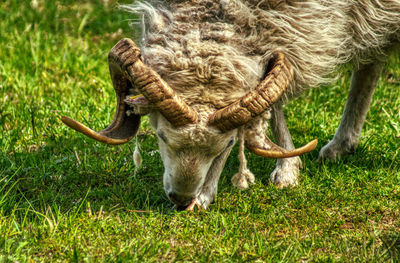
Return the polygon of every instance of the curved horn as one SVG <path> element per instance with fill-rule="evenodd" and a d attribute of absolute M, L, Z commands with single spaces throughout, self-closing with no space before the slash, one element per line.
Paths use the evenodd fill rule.
<path fill-rule="evenodd" d="M 260 156 L 270 158 L 287 158 L 297 156 L 313 151 L 316 147 L 318 143 L 318 140 L 316 139 L 301 147 L 291 151 L 289 151 L 275 144 L 266 137 L 264 142 L 270 146 L 270 149 L 265 149 L 257 147 L 257 146 L 246 144 L 246 148 L 247 148 L 252 152 Z"/>
<path fill-rule="evenodd" d="M 290 63 L 282 53 L 277 53 L 271 60 L 267 69 L 268 74 L 262 82 L 257 86 L 255 90 L 251 91 L 239 100 L 226 107 L 215 112 L 209 119 L 209 125 L 215 126 L 223 132 L 231 130 L 241 126 L 245 124 L 255 117 L 262 113 L 280 99 L 282 95 L 288 88 L 294 77 L 293 69 Z"/>
<path fill-rule="evenodd" d="M 79 122 L 64 116 L 61 119 L 66 125 L 75 130 L 82 133 L 91 138 L 107 144 L 116 145 L 126 143 L 132 139 L 136 134 L 140 125 L 140 115 L 132 114 L 128 115 L 126 114 L 127 106 L 124 101 L 129 92 L 131 85 L 128 79 L 124 75 L 120 68 L 115 66 L 111 63 L 109 63 L 109 67 L 110 73 L 117 99 L 116 113 L 113 122 L 108 127 L 98 133 Z"/>
<path fill-rule="evenodd" d="M 157 73 L 142 62 L 139 49 L 132 40 L 126 38 L 119 41 L 115 47 L 109 52 L 109 61 L 110 67 L 118 67 L 125 73 L 127 78 L 137 87 L 151 104 L 175 127 L 180 127 L 192 123 L 196 123 L 198 119 L 197 113 L 180 98 Z"/>
<path fill-rule="evenodd" d="M 135 115 L 136 118 L 132 121 L 128 121 L 131 125 L 112 126 L 111 125 L 102 131 L 98 132 L 91 129 L 83 124 L 68 117 L 62 116 L 61 118 L 62 122 L 71 128 L 81 133 L 82 133 L 91 138 L 104 143 L 114 145 L 123 144 L 128 142 L 135 136 L 137 131 L 140 124 L 140 116 Z"/>
<path fill-rule="evenodd" d="M 105 129 L 99 132 L 94 131 L 81 123 L 64 116 L 61 119 L 65 124 L 73 129 L 101 142 L 114 145 L 126 143 L 136 135 L 140 124 L 140 116 L 135 114 L 126 115 L 127 106 L 124 101 L 133 85 L 139 89 L 150 103 L 156 107 L 173 126 L 178 127 L 197 122 L 198 118 L 196 112 L 183 101 L 161 78 L 157 73 L 145 65 L 140 58 L 140 50 L 131 39 L 122 39 L 113 47 L 109 53 L 108 58 L 110 73 L 117 98 L 117 110 L 113 122 Z"/>

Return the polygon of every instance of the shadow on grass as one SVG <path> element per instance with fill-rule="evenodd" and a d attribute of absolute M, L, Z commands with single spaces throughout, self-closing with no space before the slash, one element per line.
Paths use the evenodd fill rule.
<path fill-rule="evenodd" d="M 109 147 L 84 139 L 79 138 L 64 140 L 60 139 L 55 143 L 47 142 L 41 146 L 22 152 L 2 153 L 0 176 L 9 178 L 0 183 L 0 188 L 4 185 L 4 193 L 9 190 L 7 200 L 13 200 L 14 204 L 6 202 L 2 205 L 4 211 L 11 212 L 17 203 L 19 208 L 28 208 L 32 210 L 44 212 L 48 207 L 58 206 L 63 212 L 75 209 L 83 203 L 85 208 L 89 203 L 92 210 L 114 211 L 121 210 L 133 211 L 135 210 L 168 212 L 172 206 L 165 196 L 162 186 L 162 165 L 157 152 L 152 149 L 148 152 L 142 151 L 144 161 L 142 167 L 138 169 L 134 167 L 131 150 L 132 146 L 116 147 Z M 150 144 L 154 143 L 154 138 L 150 137 L 144 140 L 144 144 Z"/>
<path fill-rule="evenodd" d="M 101 210 L 106 212 L 121 211 L 155 212 L 167 214 L 174 212 L 173 206 L 164 193 L 162 180 L 163 166 L 161 159 L 157 150 L 158 146 L 154 134 L 140 137 L 141 145 L 142 165 L 139 169 L 134 166 L 132 154 L 134 147 L 133 143 L 122 146 L 110 146 L 101 144 L 80 135 L 75 138 L 69 134 L 61 134 L 48 139 L 41 146 L 27 146 L 25 151 L 6 153 L 2 153 L 0 167 L 6 167 L 0 170 L 0 175 L 10 178 L 4 190 L 10 190 L 7 197 L 11 201 L 3 205 L 5 214 L 13 212 L 16 203 L 19 209 L 29 209 L 43 213 L 50 207 L 58 207 L 62 213 L 81 208 L 87 209 L 88 205 L 93 212 Z M 232 190 L 231 176 L 237 172 L 239 166 L 237 156 L 238 152 L 237 145 L 228 159 L 219 184 L 219 194 Z"/>
<path fill-rule="evenodd" d="M 11 213 L 17 204 L 19 208 L 27 208 L 37 211 L 44 212 L 50 207 L 56 206 L 62 211 L 68 211 L 89 206 L 94 211 L 150 211 L 162 213 L 171 213 L 173 205 L 165 195 L 162 183 L 163 166 L 158 151 L 156 139 L 152 134 L 140 137 L 142 152 L 142 167 L 138 168 L 134 167 L 132 156 L 134 145 L 130 144 L 122 146 L 109 146 L 98 143 L 82 136 L 75 137 L 68 134 L 62 134 L 45 139 L 45 144 L 39 146 L 27 146 L 25 151 L 8 153 L 2 153 L 0 164 L 0 175 L 10 177 L 15 174 L 5 186 L 5 191 L 9 190 L 7 198 L 13 201 L 2 203 L 3 211 Z M 346 157 L 336 163 L 317 163 L 318 150 L 301 157 L 305 168 L 301 172 L 301 179 L 306 180 L 304 188 L 313 180 L 328 191 L 335 182 L 332 178 L 341 173 L 346 174 L 349 169 L 356 171 L 367 171 L 365 175 L 353 177 L 355 181 L 370 181 L 369 175 L 378 174 L 383 168 L 399 165 L 398 157 L 388 158 L 383 150 L 377 154 L 375 150 L 369 151 L 364 147 L 359 147 L 354 154 Z M 292 190 L 284 191 L 270 188 L 269 176 L 275 165 L 275 160 L 267 159 L 246 152 L 250 168 L 263 188 L 268 188 L 267 193 L 271 195 L 275 194 L 291 195 Z M 240 193 L 232 189 L 231 178 L 238 170 L 238 147 L 236 146 L 229 157 L 220 179 L 218 197 L 225 194 Z M 321 178 L 326 174 L 332 174 L 332 177 Z M 243 191 L 244 197 L 250 193 Z M 6 183 L 2 181 L 0 188 Z M 268 201 L 270 197 L 263 198 Z"/>
<path fill-rule="evenodd" d="M 400 233 L 398 232 L 388 232 L 390 233 L 383 234 L 381 237 L 381 239 L 383 243 L 387 250 L 387 254 L 389 258 L 395 259 L 399 259 L 400 257 Z"/>

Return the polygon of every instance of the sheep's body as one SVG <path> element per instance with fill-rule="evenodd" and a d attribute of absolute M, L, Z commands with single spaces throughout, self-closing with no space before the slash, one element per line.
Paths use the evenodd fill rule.
<path fill-rule="evenodd" d="M 150 4 L 141 3 L 123 7 L 133 12 L 144 14 L 143 25 L 142 53 L 145 63 L 155 70 L 200 115 L 200 123 L 194 128 L 180 130 L 179 134 L 168 124 L 157 116 L 151 115 L 152 121 L 157 130 L 163 129 L 170 141 L 184 141 L 195 150 L 197 144 L 206 144 L 213 132 L 206 124 L 211 113 L 232 103 L 257 86 L 264 76 L 267 63 L 276 52 L 284 53 L 294 68 L 294 79 L 285 97 L 293 96 L 305 89 L 328 83 L 334 79 L 340 66 L 346 63 L 353 63 L 356 68 L 361 68 L 385 57 L 390 47 L 400 39 L 400 1 L 366 0 L 346 0 L 340 1 L 328 0 L 288 1 L 275 0 L 265 1 L 245 0 L 199 0 L 155 2 Z M 231 149 L 220 154 L 212 163 L 204 162 L 203 177 L 194 188 L 182 194 L 187 197 L 196 195 L 203 207 L 207 207 L 214 197 L 220 172 Z M 275 182 L 284 185 L 296 185 L 298 169 L 301 165 L 299 158 L 279 160 L 271 178 Z M 279 144 L 287 148 L 293 147 L 279 104 L 273 110 L 272 121 L 274 133 Z M 172 158 L 167 146 L 160 139 L 160 149 L 166 169 L 164 176 L 164 186 L 171 183 L 167 177 L 173 172 L 177 173 L 176 163 L 186 166 L 197 162 L 192 159 Z M 266 123 L 264 117 L 259 117 L 244 127 L 245 136 L 255 138 L 253 132 Z M 252 181 L 252 175 L 236 175 L 234 181 L 240 187 L 246 187 L 247 181 Z M 352 117 L 354 122 L 361 128 L 365 112 Z M 185 187 L 192 188 L 181 178 L 171 185 L 180 185 L 180 192 Z M 379 68 L 371 66 L 375 74 L 371 81 L 376 83 Z M 201 151 L 192 150 L 189 155 L 194 156 Z M 355 81 L 355 86 L 362 86 L 361 81 Z M 373 88 L 369 87 L 367 93 L 372 95 Z M 228 139 L 214 138 L 226 143 Z M 363 107 L 368 109 L 368 98 Z M 234 131 L 228 134 L 225 138 L 233 136 Z M 328 154 L 321 157 L 333 157 Z M 346 128 L 351 133 L 353 128 Z M 358 142 L 356 137 L 353 144 Z"/>
<path fill-rule="evenodd" d="M 249 89 L 254 88 L 263 76 L 267 62 L 273 53 L 281 50 L 295 67 L 295 81 L 291 91 L 296 93 L 302 89 L 328 83 L 339 65 L 349 62 L 359 65 L 372 61 L 386 53 L 386 48 L 399 38 L 400 18 L 400 1 L 349 0 L 341 1 L 292 1 L 198 0 L 191 1 L 164 1 L 155 5 L 141 4 L 130 8 L 137 12 L 141 10 L 146 11 L 147 17 L 142 46 L 143 55 L 147 64 L 161 74 L 176 90 L 193 103 L 208 103 L 218 108 L 231 102 L 236 97 L 241 96 Z M 207 90 L 211 90 L 212 98 L 207 94 Z M 188 90 L 191 86 L 197 88 Z"/>

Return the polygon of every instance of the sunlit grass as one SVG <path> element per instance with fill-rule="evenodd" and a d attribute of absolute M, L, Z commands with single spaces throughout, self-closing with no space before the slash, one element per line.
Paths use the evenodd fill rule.
<path fill-rule="evenodd" d="M 255 261 L 264 262 L 333 261 L 396 262 L 400 260 L 399 208 L 400 196 L 400 108 L 399 83 L 400 75 L 399 56 L 392 56 L 384 71 L 363 131 L 360 146 L 352 156 L 346 157 L 337 163 L 317 164 L 318 151 L 302 156 L 303 165 L 300 184 L 297 188 L 279 189 L 269 183 L 269 173 L 273 170 L 274 162 L 246 153 L 252 171 L 256 174 L 257 182 L 251 189 L 242 192 L 232 187 L 230 177 L 238 170 L 237 149 L 230 156 L 220 181 L 218 199 L 207 210 L 191 214 L 174 212 L 162 189 L 161 176 L 163 169 L 157 150 L 156 139 L 145 120 L 144 130 L 138 137 L 142 147 L 143 166 L 138 169 L 134 167 L 132 156 L 134 143 L 116 147 L 103 145 L 76 133 L 61 124 L 58 116 L 67 115 L 80 120 L 98 130 L 104 128 L 113 118 L 115 98 L 108 72 L 107 52 L 122 37 L 135 37 L 136 33 L 128 27 L 131 16 L 118 10 L 115 1 L 51 1 L 47 0 L 27 1 L 8 0 L 0 3 L 0 240 L 0 262 L 73 261 L 133 261 L 140 262 L 163 261 L 232 262 Z M 288 123 L 297 147 L 314 138 L 320 139 L 320 147 L 331 139 L 340 120 L 349 84 L 350 71 L 346 71 L 334 86 L 309 91 L 285 107 Z"/>

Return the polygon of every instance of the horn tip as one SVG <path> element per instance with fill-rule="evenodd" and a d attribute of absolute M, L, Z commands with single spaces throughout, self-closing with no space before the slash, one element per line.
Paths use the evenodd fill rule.
<path fill-rule="evenodd" d="M 72 119 L 66 116 L 61 116 L 61 121 L 66 125 L 70 127 L 71 127 L 72 124 L 76 122 Z"/>
<path fill-rule="evenodd" d="M 311 151 L 315 149 L 318 144 L 318 139 L 316 139 L 312 140 L 310 143 L 309 141 L 310 151 Z"/>

